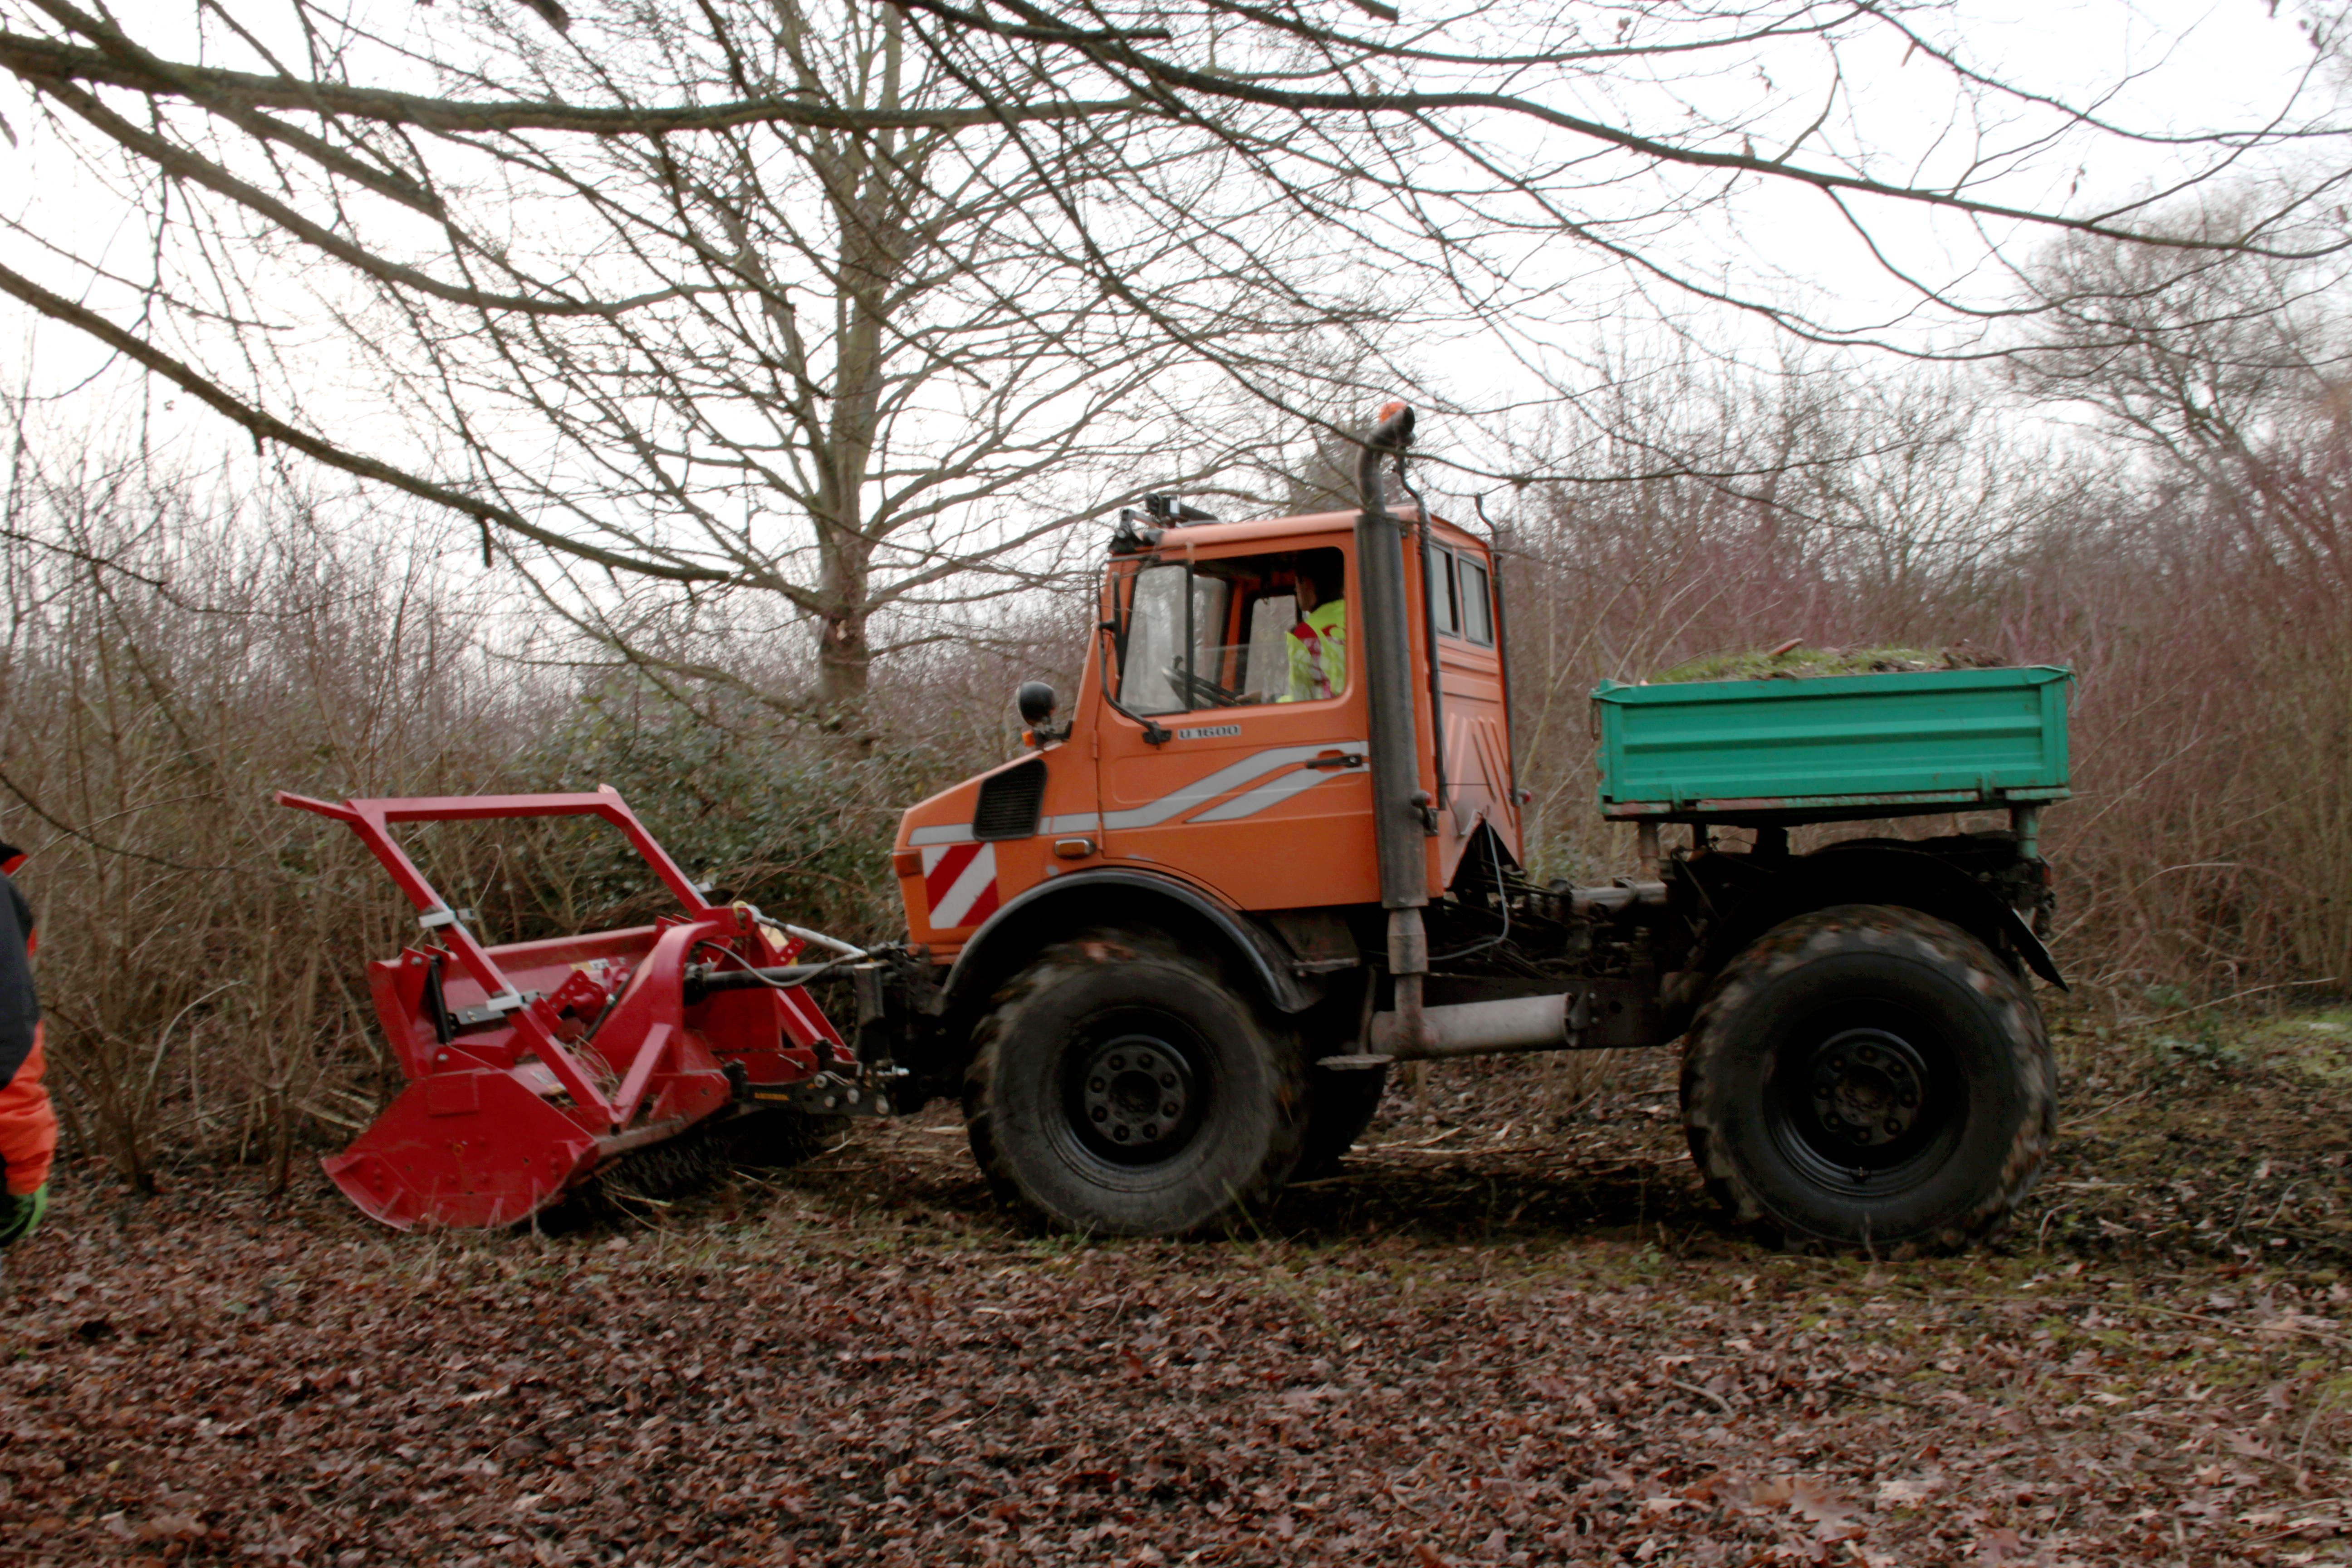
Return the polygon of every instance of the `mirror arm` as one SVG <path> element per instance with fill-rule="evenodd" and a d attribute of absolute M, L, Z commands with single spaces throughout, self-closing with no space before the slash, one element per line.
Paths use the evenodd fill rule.
<path fill-rule="evenodd" d="M 1098 671 L 1103 698 L 1107 704 L 1122 716 L 1141 726 L 1145 742 L 1156 747 L 1162 745 L 1172 738 L 1171 733 L 1149 718 L 1137 714 L 1129 709 L 1112 693 L 1108 675 L 1110 650 L 1104 650 Z M 1098 635 L 1108 634 L 1114 631 L 1113 623 L 1104 622 L 1098 629 Z"/>

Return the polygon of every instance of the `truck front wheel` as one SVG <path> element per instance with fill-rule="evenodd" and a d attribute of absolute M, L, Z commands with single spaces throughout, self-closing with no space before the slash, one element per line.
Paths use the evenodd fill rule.
<path fill-rule="evenodd" d="M 1207 964 L 1154 935 L 1106 931 L 1051 947 L 999 994 L 994 1009 L 982 1023 L 965 1088 L 966 1123 L 974 1155 L 997 1194 L 1077 1231 L 1118 1236 L 1174 1236 L 1202 1229 L 1236 1210 L 1266 1203 L 1298 1163 L 1309 1106 L 1300 1043 Z"/>
<path fill-rule="evenodd" d="M 1806 914 L 1779 925 L 1725 969 L 1699 1010 L 1684 1056 L 1682 1094 L 1686 1138 L 1708 1189 L 1741 1222 L 1761 1226 L 1780 1241 L 1902 1255 L 1961 1247 L 1994 1230 L 2037 1179 L 2055 1128 L 2055 1074 L 2038 1008 L 2022 981 L 1976 938 L 1950 924 L 1900 907 L 1847 904 Z"/>

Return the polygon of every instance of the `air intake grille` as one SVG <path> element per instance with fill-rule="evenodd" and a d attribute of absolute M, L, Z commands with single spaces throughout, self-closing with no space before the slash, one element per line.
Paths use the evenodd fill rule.
<path fill-rule="evenodd" d="M 1046 780 L 1046 768 L 1042 759 L 1032 759 L 983 780 L 974 813 L 973 830 L 976 838 L 982 841 L 1011 840 L 1034 836 Z"/>

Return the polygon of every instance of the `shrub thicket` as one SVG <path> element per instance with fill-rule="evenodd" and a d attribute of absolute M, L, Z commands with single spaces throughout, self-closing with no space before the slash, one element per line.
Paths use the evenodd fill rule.
<path fill-rule="evenodd" d="M 1010 753 L 1014 681 L 1044 675 L 1070 698 L 1093 603 L 1085 590 L 1007 613 L 988 633 L 917 639 L 877 674 L 870 725 L 853 736 L 793 707 L 793 670 L 702 647 L 742 679 L 720 688 L 499 644 L 526 623 L 455 541 L 361 525 L 275 481 L 227 498 L 158 479 L 137 464 L 58 479 L 21 458 L 5 500 L 8 623 L 0 644 L 0 837 L 28 847 L 57 1079 L 74 1141 L 140 1184 L 170 1158 L 265 1157 L 281 1176 L 299 1146 L 343 1139 L 394 1087 L 360 969 L 414 936 L 405 905 L 341 826 L 270 804 L 277 788 L 331 797 L 617 786 L 690 871 L 786 918 L 872 938 L 898 926 L 887 844 L 903 805 Z M 2333 412 L 2226 470 L 2138 474 L 2097 447 L 2021 448 L 1979 395 L 1918 383 L 1886 399 L 1822 378 L 1794 378 L 1773 398 L 1746 388 L 1705 399 L 1685 381 L 1651 409 L 1628 394 L 1612 424 L 1655 438 L 1584 466 L 1636 474 L 1663 448 L 1696 459 L 1655 478 L 1525 491 L 1500 513 L 1522 777 L 1535 789 L 1530 858 L 1541 874 L 1601 879 L 1626 868 L 1631 845 L 1595 816 L 1586 694 L 1597 678 L 1637 679 L 1698 657 L 1780 645 L 1902 645 L 2074 667 L 2077 800 L 2049 814 L 2045 835 L 2063 882 L 2059 957 L 2109 1009 L 2300 985 L 2352 975 L 2352 585 L 2344 427 Z M 415 831 L 412 847 L 442 887 L 499 940 L 646 918 L 653 891 L 614 835 L 582 825 L 491 824 Z"/>

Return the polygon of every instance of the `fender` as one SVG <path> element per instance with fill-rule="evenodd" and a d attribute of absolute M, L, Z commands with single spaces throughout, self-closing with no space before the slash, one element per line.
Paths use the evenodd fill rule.
<path fill-rule="evenodd" d="M 1727 922 L 1708 940 L 1706 969 L 1712 973 L 1774 925 L 1801 914 L 1839 903 L 1883 903 L 1909 908 L 1950 921 L 1998 948 L 2000 939 L 2011 945 L 2032 973 L 2062 990 L 2070 990 L 2044 944 L 2018 913 L 1987 888 L 1932 853 L 1883 845 L 1832 845 L 1797 860 L 1733 908 Z"/>
<path fill-rule="evenodd" d="M 1097 918 L 1115 921 L 1142 918 L 1181 928 L 1207 926 L 1244 958 L 1272 1004 L 1284 1014 L 1302 1013 L 1324 998 L 1320 979 L 1293 973 L 1294 958 L 1276 937 L 1247 915 L 1173 879 L 1139 870 L 1100 868 L 1070 873 L 1039 883 L 1003 905 L 962 947 L 945 983 L 945 1001 L 950 1009 L 975 999 L 974 991 L 1021 962 L 1017 955 L 1038 945 L 1029 934 L 1042 924 L 1077 923 Z M 1102 910 L 1099 917 L 1086 912 L 1089 906 Z"/>

